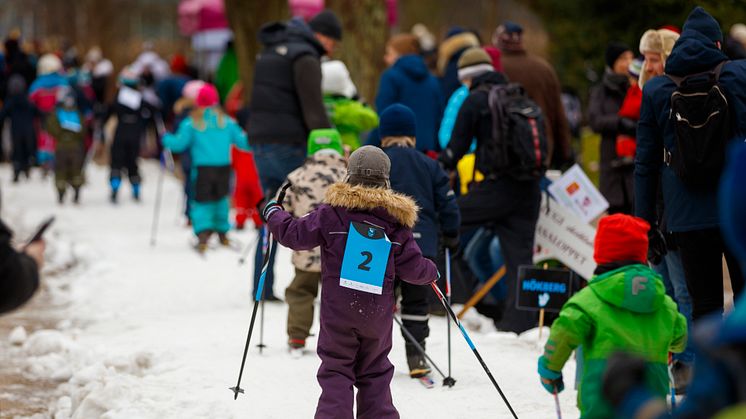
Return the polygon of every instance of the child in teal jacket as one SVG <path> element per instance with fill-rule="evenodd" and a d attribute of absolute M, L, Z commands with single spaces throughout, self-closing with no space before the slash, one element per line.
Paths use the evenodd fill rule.
<path fill-rule="evenodd" d="M 232 143 L 242 150 L 250 150 L 245 134 L 235 121 L 223 113 L 218 107 L 218 92 L 212 84 L 206 84 L 200 91 L 196 99 L 197 109 L 181 123 L 176 134 L 167 134 L 163 140 L 163 146 L 175 152 L 189 151 L 192 161 L 192 168 L 188 176 L 192 178 L 193 191 L 190 214 L 194 232 L 198 238 L 198 251 L 203 252 L 207 249 L 207 241 L 213 232 L 218 233 L 221 244 L 228 245 L 227 232 L 230 228 L 228 195 L 231 172 L 230 160 Z"/>

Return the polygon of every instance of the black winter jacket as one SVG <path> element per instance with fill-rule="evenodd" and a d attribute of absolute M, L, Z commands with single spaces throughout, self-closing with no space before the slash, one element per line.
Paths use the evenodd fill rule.
<path fill-rule="evenodd" d="M 489 87 L 507 83 L 507 79 L 502 73 L 494 72 L 488 72 L 473 79 L 469 95 L 460 108 L 448 146 L 440 156 L 441 161 L 446 169 L 454 170 L 458 162 L 470 149 L 473 137 L 477 139 L 476 168 L 485 175 L 493 174 L 493 164 L 480 155 L 481 145 L 486 141 L 492 141 L 492 117 L 488 102 L 488 93 Z"/>
<path fill-rule="evenodd" d="M 155 108 L 143 99 L 140 106 L 136 109 L 132 109 L 122 103 L 116 102 L 109 106 L 104 121 L 113 116 L 117 116 L 117 124 L 114 136 L 114 143 L 125 142 L 140 142 L 145 132 L 148 123 L 152 123 L 154 120 Z"/>
<path fill-rule="evenodd" d="M 391 171 L 390 176 L 392 189 L 396 191 L 412 197 L 420 208 L 418 215 L 418 220 L 413 230 L 414 237 L 424 256 L 434 258 L 438 255 L 438 246 L 439 232 L 451 236 L 458 235 L 460 224 L 460 213 L 456 202 L 455 195 L 451 189 L 448 176 L 439 166 L 437 162 L 414 148 L 394 146 L 382 148 L 389 157 L 391 162 Z"/>
<path fill-rule="evenodd" d="M 600 191 L 609 203 L 610 207 L 623 207 L 631 211 L 634 194 L 633 187 L 633 178 L 634 166 L 630 165 L 623 166 L 617 165 L 616 140 L 620 118 L 618 114 L 626 95 L 629 84 L 627 77 L 623 75 L 613 74 L 607 69 L 601 83 L 593 87 L 590 94 L 589 107 L 589 120 L 591 128 L 597 133 L 601 135 L 600 158 Z"/>
<path fill-rule="evenodd" d="M 39 278 L 37 265 L 33 259 L 27 255 L 15 251 L 10 242 L 12 234 L 8 227 L 0 220 L 0 313 L 7 312 L 19 307 L 32 297 L 39 285 Z"/>
<path fill-rule="evenodd" d="M 276 22 L 265 25 L 260 30 L 258 36 L 264 48 L 256 61 L 250 107 L 251 112 L 247 129 L 248 140 L 253 144 L 270 142 L 305 146 L 308 134 L 313 129 L 330 127 L 326 114 L 321 91 L 321 74 L 319 58 L 325 51 L 309 29 L 302 23 L 292 20 L 288 22 Z"/>

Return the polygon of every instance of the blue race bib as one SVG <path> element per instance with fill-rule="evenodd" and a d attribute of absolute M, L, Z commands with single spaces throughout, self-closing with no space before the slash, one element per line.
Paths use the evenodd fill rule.
<path fill-rule="evenodd" d="M 349 229 L 342 263 L 340 279 L 340 286 L 374 294 L 381 295 L 391 248 L 391 244 L 383 229 L 367 224 L 351 222 Z"/>

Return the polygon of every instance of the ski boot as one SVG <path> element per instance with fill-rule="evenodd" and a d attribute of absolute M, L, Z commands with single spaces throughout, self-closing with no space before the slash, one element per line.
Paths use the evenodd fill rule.
<path fill-rule="evenodd" d="M 73 203 L 77 205 L 78 203 L 79 205 L 80 191 L 80 187 L 76 187 L 75 189 L 74 187 Z"/>
<path fill-rule="evenodd" d="M 296 359 L 300 358 L 303 354 L 305 349 L 305 339 L 298 339 L 290 338 L 288 342 L 289 352 L 292 358 Z"/>
<path fill-rule="evenodd" d="M 61 206 L 64 202 L 64 198 L 66 190 L 63 188 L 59 188 L 57 189 L 58 195 L 58 202 Z"/>
<path fill-rule="evenodd" d="M 140 184 L 138 183 L 130 185 L 132 186 L 132 196 L 135 202 L 140 202 Z"/>
<path fill-rule="evenodd" d="M 197 249 L 198 253 L 203 254 L 207 251 L 208 247 L 208 241 L 211 234 L 211 232 L 209 231 L 203 231 L 199 233 L 198 234 L 198 240 Z"/>
<path fill-rule="evenodd" d="M 410 370 L 409 374 L 411 378 L 421 378 L 429 375 L 431 371 L 430 365 L 429 367 L 424 356 L 414 345 L 407 343 L 405 346 L 408 366 Z M 419 343 L 424 350 L 425 347 L 425 341 Z"/>
<path fill-rule="evenodd" d="M 114 204 L 118 203 L 117 202 L 117 196 L 118 190 L 121 184 L 121 178 L 112 178 L 110 180 L 111 190 L 110 201 Z"/>

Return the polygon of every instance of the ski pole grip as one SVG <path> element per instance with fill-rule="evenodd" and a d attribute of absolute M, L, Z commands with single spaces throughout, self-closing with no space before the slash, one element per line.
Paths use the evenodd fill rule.
<path fill-rule="evenodd" d="M 287 189 L 292 185 L 290 181 L 286 181 L 281 188 L 279 193 L 278 196 L 277 201 L 281 206 L 283 202 L 286 194 Z"/>

